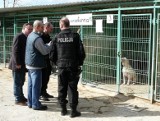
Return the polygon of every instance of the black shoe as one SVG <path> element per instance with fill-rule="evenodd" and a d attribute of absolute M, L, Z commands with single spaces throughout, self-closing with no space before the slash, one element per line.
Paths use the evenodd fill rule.
<path fill-rule="evenodd" d="M 27 102 L 27 98 L 23 97 L 23 101 Z"/>
<path fill-rule="evenodd" d="M 25 101 L 21 101 L 19 102 L 15 102 L 16 105 L 25 106 L 27 106 L 27 103 Z"/>
<path fill-rule="evenodd" d="M 33 108 L 33 110 L 47 110 L 48 107 L 44 105 L 40 105 L 42 106 L 38 108 Z"/>
<path fill-rule="evenodd" d="M 72 118 L 76 117 L 81 116 L 81 113 L 77 111 L 72 111 L 70 117 Z"/>
<path fill-rule="evenodd" d="M 66 108 L 63 108 L 61 111 L 61 116 L 65 116 L 68 112 Z"/>
<path fill-rule="evenodd" d="M 61 112 L 61 116 L 64 116 L 68 113 L 67 110 L 62 110 Z"/>
<path fill-rule="evenodd" d="M 45 96 L 47 98 L 53 98 L 55 97 L 47 93 L 41 96 Z"/>
<path fill-rule="evenodd" d="M 46 101 L 50 101 L 47 97 L 43 96 L 42 97 L 41 95 L 40 100 Z"/>

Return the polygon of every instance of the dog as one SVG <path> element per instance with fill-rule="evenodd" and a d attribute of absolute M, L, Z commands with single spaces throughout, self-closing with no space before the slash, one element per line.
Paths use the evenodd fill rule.
<path fill-rule="evenodd" d="M 122 67 L 123 79 L 123 84 L 125 84 L 130 85 L 132 81 L 132 84 L 135 84 L 136 82 L 136 73 L 134 69 L 133 69 L 129 63 L 129 60 L 125 57 L 124 56 L 121 60 L 123 68 Z"/>

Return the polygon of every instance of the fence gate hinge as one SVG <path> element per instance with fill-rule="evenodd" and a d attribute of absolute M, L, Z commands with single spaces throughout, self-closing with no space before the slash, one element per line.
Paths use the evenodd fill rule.
<path fill-rule="evenodd" d="M 121 56 L 121 52 L 119 52 L 116 54 L 120 57 Z"/>

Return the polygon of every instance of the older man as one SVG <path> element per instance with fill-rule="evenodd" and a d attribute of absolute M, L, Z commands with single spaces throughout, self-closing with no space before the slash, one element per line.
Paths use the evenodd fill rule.
<path fill-rule="evenodd" d="M 12 51 L 11 57 L 9 65 L 9 69 L 13 70 L 12 71 L 12 74 L 14 82 L 14 92 L 15 100 L 15 104 L 25 106 L 27 101 L 27 100 L 24 95 L 23 92 L 23 87 L 25 80 L 26 69 L 25 66 L 25 52 L 27 36 L 31 33 L 32 29 L 33 29 L 31 24 L 30 23 L 26 23 L 23 25 L 22 32 L 17 34 L 14 38 L 13 40 Z"/>
<path fill-rule="evenodd" d="M 27 39 L 26 49 L 26 53 L 25 60 L 26 67 L 28 70 L 28 107 L 33 109 L 36 110 L 46 110 L 47 108 L 47 106 L 41 104 L 41 103 L 39 100 L 41 91 L 42 79 L 42 68 L 45 68 L 46 66 L 46 64 L 45 55 L 49 54 L 49 53 L 51 49 L 50 45 L 44 44 L 43 39 L 42 41 L 41 35 L 43 31 L 43 25 L 42 21 L 36 20 L 33 24 L 33 32 L 31 33 L 30 34 Z"/>
<path fill-rule="evenodd" d="M 51 98 L 55 97 L 47 93 L 47 86 L 50 78 L 51 70 L 52 67 L 51 66 L 49 58 L 49 55 L 46 55 L 45 60 L 46 58 L 47 65 L 46 67 L 42 69 L 42 81 L 41 94 L 41 98 L 39 98 L 45 101 L 49 101 L 48 97 L 49 98 Z M 52 40 L 51 39 L 49 34 L 53 31 L 53 26 L 50 22 L 46 22 L 44 25 L 44 28 L 42 36 L 41 36 L 44 42 L 44 43 L 48 43 Z"/>

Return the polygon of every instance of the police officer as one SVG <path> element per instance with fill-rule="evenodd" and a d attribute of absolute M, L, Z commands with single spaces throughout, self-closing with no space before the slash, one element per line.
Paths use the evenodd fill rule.
<path fill-rule="evenodd" d="M 69 27 L 70 25 L 68 18 L 64 17 L 60 20 L 60 22 L 59 23 L 61 31 L 60 33 L 56 35 L 53 41 L 53 45 L 52 50 L 50 54 L 50 59 L 57 65 L 58 71 L 58 101 L 61 107 L 61 115 L 63 116 L 67 114 L 67 110 L 66 105 L 68 102 L 66 99 L 67 95 L 67 91 L 68 93 L 68 95 L 69 104 L 71 108 L 71 112 L 70 117 L 74 117 L 82 115 L 81 114 L 81 113 L 77 111 L 78 100 L 79 96 L 78 94 L 77 87 L 79 79 L 79 75 L 81 71 L 80 66 L 82 66 L 85 58 L 85 53 L 83 45 L 80 38 L 79 34 L 77 33 L 72 32 Z"/>

